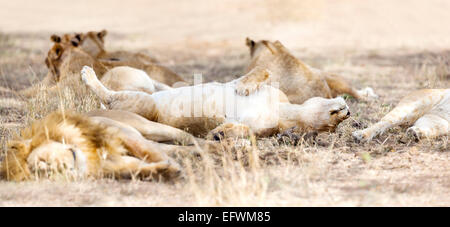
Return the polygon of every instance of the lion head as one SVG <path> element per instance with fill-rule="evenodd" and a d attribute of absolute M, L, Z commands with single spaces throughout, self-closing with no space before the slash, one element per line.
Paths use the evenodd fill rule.
<path fill-rule="evenodd" d="M 246 44 L 249 48 L 250 52 L 250 54 L 252 58 L 266 51 L 267 52 L 272 54 L 276 54 L 287 50 L 281 43 L 281 42 L 277 40 L 278 41 L 273 42 L 266 40 L 255 41 L 247 37 L 246 40 Z"/>
<path fill-rule="evenodd" d="M 50 140 L 42 143 L 35 147 L 32 151 L 27 158 L 27 165 L 30 171 L 40 176 L 48 177 L 53 174 L 64 174 L 67 176 L 74 176 L 77 171 L 79 166 L 85 166 L 78 163 L 83 162 L 84 155 L 82 155 L 82 151 L 75 146 L 74 145 L 62 143 L 57 141 Z"/>
<path fill-rule="evenodd" d="M 49 70 L 49 74 L 53 82 L 59 82 L 65 75 L 72 74 L 78 74 L 81 69 L 84 65 L 89 65 L 95 67 L 102 75 L 106 70 L 105 64 L 99 62 L 91 55 L 83 50 L 81 48 L 83 41 L 83 34 L 76 34 L 72 36 L 67 34 L 61 37 L 54 35 L 51 36 L 51 39 L 54 43 L 50 50 L 48 52 L 45 62 Z"/>
<path fill-rule="evenodd" d="M 80 40 L 79 47 L 84 51 L 90 55 L 94 57 L 96 57 L 105 52 L 105 47 L 104 43 L 105 43 L 104 37 L 108 34 L 106 30 L 101 30 L 103 31 L 90 31 L 84 34 L 79 34 L 80 36 Z"/>
<path fill-rule="evenodd" d="M 300 105 L 292 104 L 281 104 L 285 106 L 283 116 L 286 121 L 282 122 L 282 129 L 297 128 L 301 131 L 313 130 L 314 131 L 325 131 L 334 132 L 337 126 L 344 120 L 350 117 L 350 110 L 343 98 L 339 97 L 333 99 L 329 99 L 320 97 L 315 97 L 309 99 Z"/>
<path fill-rule="evenodd" d="M 306 109 L 305 115 L 309 117 L 309 119 L 307 119 L 313 127 L 319 131 L 335 131 L 336 127 L 344 120 L 350 117 L 350 111 L 348 106 L 342 97 L 338 97 L 333 99 L 328 99 L 320 97 L 315 97 L 309 99 L 302 104 Z"/>
<path fill-rule="evenodd" d="M 90 55 L 96 57 L 105 51 L 104 42 L 105 42 L 104 38 L 107 34 L 107 30 L 103 30 L 99 31 L 90 31 L 86 33 L 68 33 L 61 36 L 55 35 L 55 34 L 50 37 L 52 42 L 67 45 L 71 45 L 74 47 L 78 47 Z"/>
<path fill-rule="evenodd" d="M 63 63 L 68 57 L 68 51 L 67 51 L 70 47 L 67 45 L 65 45 L 60 42 L 55 42 L 55 43 L 52 47 L 48 52 L 45 62 L 46 65 L 49 70 L 49 73 L 52 75 L 53 81 L 57 82 L 60 80 L 61 72 L 61 67 Z"/>

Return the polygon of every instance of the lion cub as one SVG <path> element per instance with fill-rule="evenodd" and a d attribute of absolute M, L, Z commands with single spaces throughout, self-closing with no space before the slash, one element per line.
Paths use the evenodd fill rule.
<path fill-rule="evenodd" d="M 123 111 L 106 111 L 99 110 L 84 114 L 78 114 L 74 112 L 68 112 L 62 113 L 58 111 L 50 114 L 43 119 L 35 122 L 30 127 L 23 130 L 20 138 L 9 142 L 9 146 L 1 166 L 2 175 L 9 180 L 19 181 L 33 179 L 37 176 L 42 177 L 49 177 L 60 174 L 66 177 L 75 178 L 100 178 L 104 176 L 120 178 L 162 176 L 170 179 L 176 177 L 181 171 L 179 165 L 167 156 L 167 152 L 174 152 L 186 150 L 190 146 L 179 146 L 160 143 L 154 141 L 177 141 L 181 143 L 195 143 L 196 139 L 189 134 L 181 130 L 147 120 L 142 117 L 132 113 Z"/>
<path fill-rule="evenodd" d="M 195 135 L 204 136 L 209 133 L 226 137 L 246 137 L 251 132 L 258 136 L 268 136 L 278 132 L 295 127 L 301 132 L 316 131 L 334 131 L 338 124 L 349 117 L 350 113 L 345 101 L 340 97 L 333 99 L 327 99 L 319 97 L 311 98 L 301 105 L 289 103 L 281 91 L 273 87 L 264 85 L 256 92 L 248 96 L 236 95 L 236 85 L 240 79 L 227 83 L 210 83 L 156 92 L 150 95 L 146 93 L 133 91 L 113 91 L 106 88 L 97 78 L 92 68 L 85 66 L 82 71 L 82 79 L 97 95 L 105 106 L 110 109 L 124 110 L 136 113 L 150 120 L 178 128 L 187 130 Z M 252 76 L 267 75 L 268 71 L 260 69 L 254 69 L 245 76 Z"/>
<path fill-rule="evenodd" d="M 356 90 L 349 85 L 344 79 L 338 76 L 329 74 L 313 68 L 307 65 L 293 55 L 282 45 L 280 41 L 271 42 L 266 40 L 256 42 L 247 37 L 246 44 L 250 49 L 251 61 L 246 72 L 248 72 L 257 67 L 265 68 L 271 72 L 272 77 L 255 77 L 243 79 L 237 86 L 239 94 L 248 94 L 255 91 L 260 85 L 275 82 L 279 83 L 279 89 L 283 91 L 287 96 L 290 102 L 298 104 L 302 103 L 312 97 L 319 97 L 330 98 L 342 94 L 348 94 L 357 99 L 362 99 L 366 97 L 376 98 L 376 96 L 371 88 L 366 88 L 362 90 Z"/>
<path fill-rule="evenodd" d="M 416 139 L 427 138 L 432 138 L 449 134 L 450 130 L 450 89 L 425 89 L 423 90 L 416 91 L 403 98 L 396 107 L 378 122 L 367 129 L 356 131 L 353 134 L 354 139 L 360 142 L 364 142 L 372 140 L 374 137 L 384 132 L 388 129 L 400 125 L 414 125 L 408 129 L 407 132 Z"/>

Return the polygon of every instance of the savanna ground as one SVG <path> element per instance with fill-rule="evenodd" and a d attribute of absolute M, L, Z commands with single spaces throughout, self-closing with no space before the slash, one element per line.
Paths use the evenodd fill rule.
<path fill-rule="evenodd" d="M 443 0 L 421 1 L 416 0 L 406 1 L 309 0 L 225 1 L 190 0 L 151 1 L 131 0 L 127 1 L 109 0 L 68 2 L 45 0 L 33 2 L 0 0 L 0 129 L 2 154 L 7 140 L 23 127 L 59 108 L 74 109 L 84 112 L 98 107 L 98 102 L 77 80 L 56 94 L 44 92 L 29 100 L 20 97 L 16 91 L 34 84 L 48 73 L 43 59 L 50 47 L 49 36 L 53 33 L 106 29 L 110 32 L 106 39 L 107 50 L 125 49 L 148 53 L 158 58 L 162 63 L 191 81 L 193 73 L 203 73 L 205 81 L 228 81 L 242 74 L 249 60 L 249 54 L 244 42 L 245 38 L 280 40 L 298 57 L 314 67 L 341 74 L 359 88 L 372 86 L 381 99 L 367 102 L 347 100 L 353 116 L 341 124 L 336 133 L 319 135 L 317 141 L 300 141 L 298 145 L 272 138 L 258 140 L 255 146 L 223 144 L 223 149 L 177 155 L 177 159 L 185 168 L 185 179 L 173 183 L 111 180 L 54 181 L 42 180 L 33 182 L 15 183 L 0 181 L 0 206 L 196 206 L 200 205 L 213 206 L 450 206 L 450 150 L 447 137 L 417 142 L 405 139 L 403 128 L 395 128 L 367 144 L 355 144 L 350 136 L 352 131 L 371 125 L 392 109 L 401 98 L 409 92 L 421 88 L 450 88 L 450 28 L 446 22 L 450 21 L 450 2 Z"/>

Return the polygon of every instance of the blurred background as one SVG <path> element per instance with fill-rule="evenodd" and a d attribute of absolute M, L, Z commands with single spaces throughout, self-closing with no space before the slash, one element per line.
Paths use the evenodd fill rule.
<path fill-rule="evenodd" d="M 365 48 L 369 49 L 388 48 L 440 49 L 450 47 L 450 13 L 450 1 L 444 0 L 277 0 L 213 0 L 79 0 L 75 1 L 61 0 L 0 0 L 0 31 L 8 33 L 51 33 L 107 29 L 116 35 L 127 34 L 136 41 L 144 40 L 150 45 L 193 45 L 197 42 L 220 42 L 230 45 L 242 45 L 245 36 L 268 39 L 278 39 L 290 47 L 327 48 Z"/>

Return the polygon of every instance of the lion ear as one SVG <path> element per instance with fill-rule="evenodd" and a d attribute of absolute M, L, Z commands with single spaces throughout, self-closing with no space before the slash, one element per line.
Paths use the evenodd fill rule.
<path fill-rule="evenodd" d="M 74 37 L 76 39 L 79 41 L 81 41 L 82 37 L 82 34 L 78 33 L 76 33 Z"/>
<path fill-rule="evenodd" d="M 274 43 L 274 46 L 279 47 L 284 47 L 282 43 L 278 40 L 277 39 Z"/>
<path fill-rule="evenodd" d="M 51 35 L 50 39 L 52 42 L 59 43 L 61 42 L 61 37 L 57 35 L 53 34 L 54 35 Z"/>
<path fill-rule="evenodd" d="M 58 58 L 62 55 L 63 50 L 62 47 L 59 46 L 55 49 L 55 53 Z"/>
<path fill-rule="evenodd" d="M 29 141 L 25 141 L 13 140 L 8 142 L 8 149 L 13 150 L 16 152 L 25 153 L 27 153 L 30 145 Z"/>
<path fill-rule="evenodd" d="M 72 46 L 77 47 L 79 46 L 80 40 L 77 36 L 79 35 L 76 35 L 70 39 L 70 42 Z"/>
<path fill-rule="evenodd" d="M 257 71 L 257 73 L 261 76 L 262 80 L 266 80 L 270 77 L 270 73 L 271 74 L 269 70 L 264 68 L 259 68 L 258 66 Z"/>
<path fill-rule="evenodd" d="M 55 45 L 52 49 L 51 58 L 56 60 L 60 58 L 64 50 L 61 45 L 57 44 L 55 44 Z"/>
<path fill-rule="evenodd" d="M 97 33 L 97 35 L 102 41 L 103 39 L 107 34 L 107 29 L 106 31 L 105 29 Z"/>
<path fill-rule="evenodd" d="M 246 39 L 246 45 L 249 47 L 254 47 L 255 46 L 255 42 L 248 37 Z"/>

